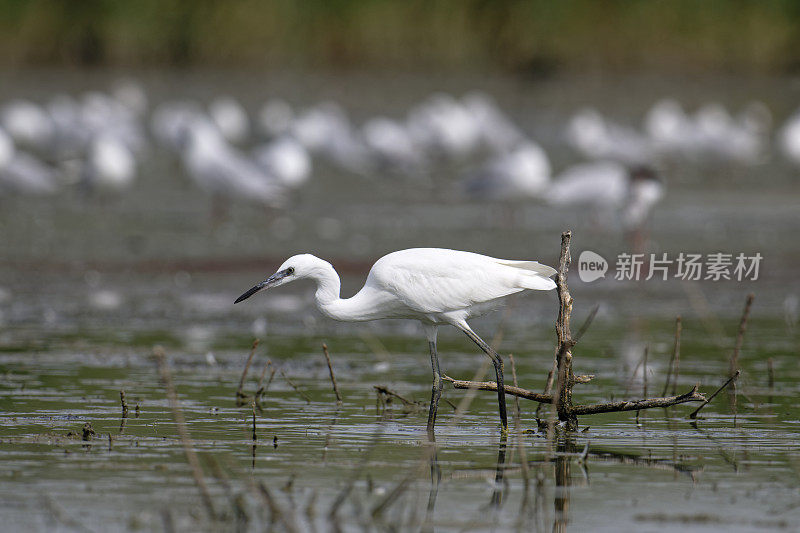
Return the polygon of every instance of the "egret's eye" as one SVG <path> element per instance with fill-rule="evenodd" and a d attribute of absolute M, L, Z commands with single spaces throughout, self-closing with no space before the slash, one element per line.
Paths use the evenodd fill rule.
<path fill-rule="evenodd" d="M 287 270 L 287 272 L 289 275 L 294 274 L 295 270 L 293 267 L 289 267 Z"/>

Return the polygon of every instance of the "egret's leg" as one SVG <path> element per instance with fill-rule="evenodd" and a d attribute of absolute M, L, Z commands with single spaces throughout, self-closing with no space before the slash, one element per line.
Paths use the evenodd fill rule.
<path fill-rule="evenodd" d="M 495 368 L 498 394 L 498 404 L 502 427 L 505 432 L 507 429 L 507 420 L 504 383 L 503 370 L 503 363 L 501 357 L 470 328 L 462 326 L 457 326 L 491 358 Z"/>
<path fill-rule="evenodd" d="M 433 375 L 433 379 L 432 392 L 429 411 L 429 415 L 427 425 L 427 431 L 430 439 L 434 441 L 434 426 L 438 408 L 438 404 L 441 396 L 443 385 L 438 358 L 436 340 L 429 341 L 429 345 Z"/>

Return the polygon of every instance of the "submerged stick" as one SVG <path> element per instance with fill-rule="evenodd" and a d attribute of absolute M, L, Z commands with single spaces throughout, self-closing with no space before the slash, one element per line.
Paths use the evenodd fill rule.
<path fill-rule="evenodd" d="M 326 360 L 331 380 L 337 401 L 337 405 L 342 405 L 342 398 L 338 388 L 337 382 L 334 373 L 332 366 L 331 359 L 328 350 L 327 344 L 323 343 L 322 347 Z"/>
<path fill-rule="evenodd" d="M 662 392 L 662 396 L 665 396 L 669 387 L 671 379 L 672 377 L 672 394 L 675 394 L 679 372 L 680 354 L 680 344 L 682 328 L 682 320 L 680 315 L 676 317 L 676 325 L 674 347 L 673 352 L 668 367 L 668 372 L 664 387 Z"/>
<path fill-rule="evenodd" d="M 736 380 L 739 376 L 741 372 L 740 370 L 737 370 L 733 376 L 732 376 L 718 389 L 701 405 L 693 412 L 688 416 L 693 419 L 694 419 L 702 408 L 703 408 L 709 403 L 723 390 Z"/>
<path fill-rule="evenodd" d="M 177 395 L 170 371 L 167 364 L 164 349 L 157 345 L 152 352 L 157 362 L 160 375 L 172 413 L 187 462 L 190 467 L 195 483 L 199 490 L 202 499 L 211 517 L 215 519 L 216 515 L 213 504 L 198 457 L 195 451 Z"/>
<path fill-rule="evenodd" d="M 239 385 L 236 392 L 236 396 L 237 406 L 243 405 L 243 400 L 248 397 L 243 391 L 244 384 L 253 358 L 257 347 L 259 343 L 259 339 L 255 339 L 250 352 L 240 379 Z"/>

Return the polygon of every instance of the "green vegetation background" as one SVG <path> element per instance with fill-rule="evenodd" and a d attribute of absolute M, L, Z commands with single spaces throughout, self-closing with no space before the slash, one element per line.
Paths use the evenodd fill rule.
<path fill-rule="evenodd" d="M 264 0 L 0 0 L 0 66 L 76 65 L 147 66 L 243 66 L 273 68 L 350 68 L 498 70 L 533 74 L 565 68 L 634 68 L 787 72 L 800 69 L 800 0 L 528 0 Z"/>

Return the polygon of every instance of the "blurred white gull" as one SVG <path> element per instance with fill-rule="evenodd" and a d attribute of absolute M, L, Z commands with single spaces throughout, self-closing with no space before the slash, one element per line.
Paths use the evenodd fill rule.
<path fill-rule="evenodd" d="M 695 121 L 698 132 L 700 145 L 708 154 L 746 164 L 754 164 L 759 162 L 764 154 L 765 134 L 758 126 L 749 121 L 735 120 L 721 103 L 710 103 L 701 107 L 695 114 Z"/>
<path fill-rule="evenodd" d="M 74 98 L 66 94 L 60 93 L 50 99 L 46 105 L 46 110 L 52 122 L 54 130 L 52 148 L 52 155 L 57 159 L 67 159 L 80 157 L 86 149 L 92 134 L 83 124 L 80 105 Z"/>
<path fill-rule="evenodd" d="M 310 156 L 303 146 L 293 138 L 284 136 L 257 147 L 253 151 L 255 162 L 268 174 L 274 177 L 285 186 L 291 188 L 296 188 L 306 183 L 311 175 L 312 163 Z"/>
<path fill-rule="evenodd" d="M 354 131 L 349 119 L 344 111 L 338 104 L 331 102 L 324 102 L 302 112 L 293 122 L 291 126 L 291 135 L 313 154 L 322 156 L 333 164 L 350 172 L 365 174 L 371 169 L 371 162 L 366 146 Z"/>
<path fill-rule="evenodd" d="M 41 162 L 31 155 L 16 149 L 9 135 L 0 128 L 0 194 L 11 193 L 26 195 L 44 195 L 56 192 L 59 186 L 57 173 L 50 167 Z"/>
<path fill-rule="evenodd" d="M 281 207 L 285 200 L 285 189 L 276 179 L 262 171 L 257 165 L 227 143 L 212 123 L 206 119 L 197 118 L 190 122 L 184 130 L 184 143 L 182 157 L 187 173 L 202 189 L 216 196 L 259 202 L 272 207 Z"/>
<path fill-rule="evenodd" d="M 422 147 L 427 153 L 452 159 L 459 159 L 471 154 L 479 145 L 481 140 L 481 133 L 478 122 L 471 112 L 462 104 L 450 95 L 440 93 L 432 96 L 422 103 L 410 110 L 407 119 L 407 127 L 415 145 Z"/>
<path fill-rule="evenodd" d="M 373 158 L 378 165 L 389 169 L 407 173 L 413 173 L 421 171 L 425 165 L 424 153 L 415 145 L 411 136 L 403 124 L 395 120 L 384 117 L 375 117 L 368 120 L 362 127 L 362 137 L 367 148 L 371 151 Z"/>
<path fill-rule="evenodd" d="M 771 123 L 771 114 L 764 104 L 751 101 L 735 119 L 721 103 L 711 103 L 703 105 L 691 116 L 686 113 L 679 103 L 671 99 L 664 99 L 654 104 L 645 117 L 644 126 L 657 152 L 668 155 L 680 155 L 686 157 L 710 157 L 747 164 L 756 164 L 763 160 Z"/>
<path fill-rule="evenodd" d="M 143 87 L 138 82 L 128 79 L 115 81 L 111 93 L 112 97 L 119 102 L 133 114 L 138 117 L 144 116 L 148 109 L 149 104 L 147 94 Z"/>
<path fill-rule="evenodd" d="M 546 201 L 554 205 L 564 206 L 568 205 L 589 206 L 603 210 L 620 210 L 623 224 L 626 229 L 633 230 L 641 226 L 646 220 L 652 207 L 664 196 L 664 185 L 651 168 L 645 166 L 629 167 L 610 160 L 575 165 L 566 169 L 554 180 L 552 185 L 543 196 Z"/>
<path fill-rule="evenodd" d="M 154 111 L 150 119 L 150 129 L 153 136 L 159 144 L 175 151 L 180 151 L 185 142 L 187 132 L 192 122 L 202 116 L 202 112 L 197 104 L 190 102 L 167 102 L 159 105 Z"/>
<path fill-rule="evenodd" d="M 485 93 L 476 91 L 468 94 L 462 98 L 462 102 L 476 122 L 482 143 L 493 151 L 500 152 L 505 152 L 513 149 L 525 140 L 525 135 L 502 111 L 492 97 Z"/>
<path fill-rule="evenodd" d="M 642 164 L 652 160 L 653 150 L 648 138 L 634 129 L 610 122 L 594 109 L 586 108 L 573 115 L 568 124 L 566 135 L 569 144 L 586 157 L 593 159 L 611 159 L 633 165 Z"/>
<path fill-rule="evenodd" d="M 279 137 L 286 134 L 290 131 L 294 117 L 294 113 L 291 106 L 285 101 L 280 99 L 272 99 L 265 103 L 258 112 L 257 119 L 257 124 L 259 129 L 262 134 L 269 138 Z"/>
<path fill-rule="evenodd" d="M 54 126 L 48 114 L 38 105 L 27 100 L 11 100 L 0 108 L 0 124 L 10 136 L 18 146 L 44 152 L 49 148 L 53 138 Z"/>
<path fill-rule="evenodd" d="M 101 133 L 95 136 L 90 145 L 87 156 L 84 179 L 85 178 L 89 189 L 118 192 L 128 188 L 133 182 L 136 176 L 136 161 L 134 155 L 126 145 L 115 136 Z"/>
<path fill-rule="evenodd" d="M 800 110 L 797 110 L 794 114 L 787 119 L 780 131 L 779 136 L 779 144 L 784 155 L 792 162 L 797 165 L 800 165 Z"/>
<path fill-rule="evenodd" d="M 536 197 L 542 194 L 550 183 L 551 173 L 551 166 L 546 153 L 539 145 L 531 141 L 527 141 L 518 145 L 509 152 L 493 156 L 481 169 L 466 180 L 464 184 L 467 193 L 471 195 L 496 199 L 511 199 Z"/>
<path fill-rule="evenodd" d="M 644 120 L 644 129 L 651 139 L 656 151 L 660 153 L 678 153 L 689 154 L 699 149 L 697 134 L 692 120 L 686 113 L 680 103 L 672 99 L 662 99 L 654 104 L 648 111 Z"/>
<path fill-rule="evenodd" d="M 225 140 L 232 143 L 237 144 L 241 143 L 247 140 L 250 130 L 249 118 L 245 109 L 237 100 L 230 96 L 219 96 L 210 103 L 208 111 L 212 121 L 217 127 Z"/>

